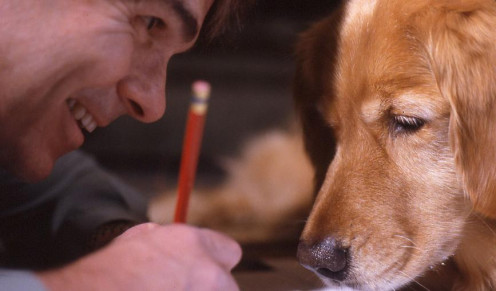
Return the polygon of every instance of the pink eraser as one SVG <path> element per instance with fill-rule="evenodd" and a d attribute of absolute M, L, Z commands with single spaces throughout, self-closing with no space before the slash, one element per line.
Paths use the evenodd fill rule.
<path fill-rule="evenodd" d="M 211 88 L 210 83 L 206 81 L 200 80 L 196 81 L 192 84 L 192 91 L 195 96 L 201 98 L 205 99 L 209 97 Z"/>

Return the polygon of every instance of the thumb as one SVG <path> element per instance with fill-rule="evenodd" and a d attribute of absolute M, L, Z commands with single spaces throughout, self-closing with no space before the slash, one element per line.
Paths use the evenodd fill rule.
<path fill-rule="evenodd" d="M 142 223 L 127 230 L 122 234 L 118 237 L 115 239 L 128 239 L 145 233 L 160 226 L 160 225 L 153 223 Z"/>
<path fill-rule="evenodd" d="M 242 255 L 242 250 L 239 244 L 235 241 L 229 237 L 225 235 L 218 232 L 207 229 L 200 229 L 202 234 L 201 238 L 203 245 L 209 254 L 222 266 L 226 269 L 230 270 L 240 262 Z"/>

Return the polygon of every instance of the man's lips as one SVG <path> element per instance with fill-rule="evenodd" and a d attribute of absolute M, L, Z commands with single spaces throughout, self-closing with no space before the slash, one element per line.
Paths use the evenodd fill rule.
<path fill-rule="evenodd" d="M 95 130 L 96 126 L 97 128 L 97 123 L 94 118 L 88 111 L 87 109 L 74 99 L 69 99 L 68 98 L 67 103 L 70 109 L 72 115 L 79 125 L 80 127 L 84 129 L 90 133 Z"/>

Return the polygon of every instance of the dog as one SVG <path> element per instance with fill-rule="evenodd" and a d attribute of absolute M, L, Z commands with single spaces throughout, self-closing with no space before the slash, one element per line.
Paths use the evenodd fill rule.
<path fill-rule="evenodd" d="M 496 153 L 496 2 L 492 0 L 352 0 L 345 3 L 330 16 L 318 22 L 301 35 L 297 48 L 297 63 L 294 94 L 304 133 L 305 146 L 315 171 L 316 199 L 300 238 L 297 255 L 301 264 L 318 275 L 326 286 L 345 287 L 366 290 L 496 290 Z"/>

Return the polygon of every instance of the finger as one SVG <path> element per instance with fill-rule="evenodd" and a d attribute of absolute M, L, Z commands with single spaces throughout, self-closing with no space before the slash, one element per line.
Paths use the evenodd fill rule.
<path fill-rule="evenodd" d="M 239 287 L 237 283 L 233 277 L 229 274 L 227 275 L 229 276 L 225 276 L 224 279 L 219 282 L 218 287 L 216 290 L 233 291 L 239 291 Z"/>
<path fill-rule="evenodd" d="M 223 267 L 228 270 L 230 270 L 239 263 L 242 255 L 242 250 L 240 246 L 237 242 L 225 235 L 208 229 L 200 229 L 201 233 L 201 238 L 203 245 L 213 258 L 215 260 Z"/>
<path fill-rule="evenodd" d="M 160 225 L 153 223 L 144 223 L 133 227 L 127 230 L 116 239 L 128 239 L 147 232 L 158 227 L 160 227 Z"/>

